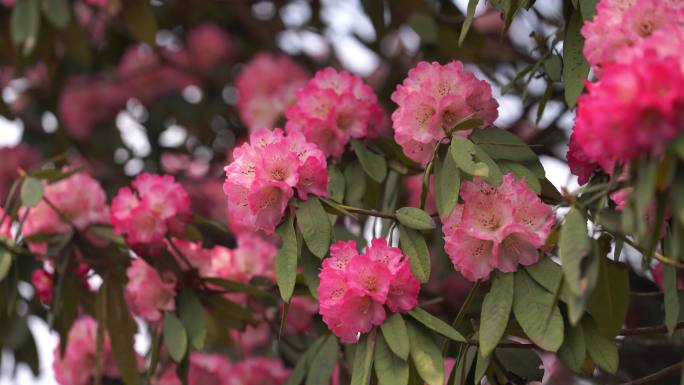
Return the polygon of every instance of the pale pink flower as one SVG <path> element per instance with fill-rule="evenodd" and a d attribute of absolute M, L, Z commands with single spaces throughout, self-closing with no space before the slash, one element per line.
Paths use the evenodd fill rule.
<path fill-rule="evenodd" d="M 350 139 L 372 138 L 376 136 L 379 130 L 376 126 L 382 123 L 383 112 L 378 104 L 374 91 L 359 77 L 344 71 L 338 72 L 334 69 L 329 67 L 318 72 L 304 87 L 297 91 L 297 102 L 286 110 L 287 123 L 286 128 L 288 132 L 297 131 L 302 132 L 308 141 L 317 144 L 327 156 L 340 157 Z"/>
<path fill-rule="evenodd" d="M 128 282 L 124 292 L 126 300 L 133 314 L 140 317 L 149 322 L 157 322 L 161 320 L 164 311 L 174 312 L 175 308 L 175 294 L 176 279 L 173 274 L 164 274 L 164 278 L 160 277 L 158 273 L 153 267 L 149 265 L 141 258 L 137 258 L 131 262 L 131 264 L 127 270 Z"/>
<path fill-rule="evenodd" d="M 542 246 L 551 230 L 554 219 L 551 208 L 543 203 L 528 187 L 523 178 L 517 182 L 512 174 L 506 174 L 499 188 L 494 188 L 479 178 L 474 178 L 472 182 L 463 182 L 460 193 L 464 203 L 458 204 L 448 218 L 443 218 L 445 249 L 456 269 L 467 279 L 471 281 L 488 278 L 492 270 L 497 269 L 504 272 L 516 271 L 519 264 L 526 266 L 536 263 L 539 258 L 537 249 Z"/>
<path fill-rule="evenodd" d="M 444 65 L 437 63 L 420 62 L 417 66 L 409 71 L 408 76 L 392 95 L 392 99 L 399 107 L 391 114 L 395 133 L 395 139 L 403 148 L 406 155 L 410 158 L 425 165 L 430 160 L 436 144 L 446 138 L 452 129 L 459 123 L 470 118 L 481 118 L 485 125 L 493 123 L 498 115 L 498 104 L 492 96 L 491 89 L 488 83 L 475 77 L 472 73 L 465 71 L 461 62 L 454 61 Z M 468 130 L 456 134 L 469 135 Z"/>
<path fill-rule="evenodd" d="M 303 334 L 311 332 L 313 329 L 313 317 L 319 312 L 319 303 L 313 298 L 306 296 L 299 296 L 291 298 L 286 327 L 286 332 L 296 334 Z"/>
<path fill-rule="evenodd" d="M 305 70 L 295 63 L 289 57 L 282 55 L 277 56 L 265 53 L 259 53 L 247 64 L 236 79 L 235 84 L 239 92 L 238 108 L 242 119 L 251 132 L 263 128 L 275 128 L 282 119 L 286 108 L 295 102 L 296 90 L 306 83 L 308 76 Z"/>
<path fill-rule="evenodd" d="M 280 385 L 285 383 L 290 375 L 290 369 L 286 368 L 281 360 L 272 358 L 255 358 L 251 357 L 239 362 L 234 363 L 230 373 L 230 379 L 223 385 Z"/>
<path fill-rule="evenodd" d="M 190 268 L 195 268 L 201 277 L 211 277 L 214 271 L 213 264 L 213 255 L 212 250 L 204 248 L 200 242 L 194 242 L 182 239 L 174 238 L 168 242 L 167 249 L 176 259 L 179 265 L 184 269 L 188 268 L 187 261 L 191 264 Z M 178 249 L 182 255 L 181 257 L 176 250 Z"/>
<path fill-rule="evenodd" d="M 230 331 L 231 337 L 233 341 L 239 349 L 241 354 L 246 355 L 250 355 L 255 351 L 265 346 L 269 341 L 271 334 L 271 329 L 267 322 L 262 322 L 254 326 L 248 325 L 242 332 L 234 329 Z M 293 314 L 289 314 L 288 319 L 288 324 L 290 319 Z"/>
<path fill-rule="evenodd" d="M 218 354 L 194 352 L 190 354 L 190 368 L 188 374 L 188 385 L 226 385 L 230 383 L 234 370 L 233 365 L 225 356 Z"/>

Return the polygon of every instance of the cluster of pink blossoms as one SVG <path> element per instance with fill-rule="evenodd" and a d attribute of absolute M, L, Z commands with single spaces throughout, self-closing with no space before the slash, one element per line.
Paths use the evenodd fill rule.
<path fill-rule="evenodd" d="M 268 358 L 248 358 L 240 362 L 232 362 L 227 358 L 218 354 L 193 352 L 190 356 L 190 364 L 188 374 L 188 385 L 279 385 L 284 383 L 290 375 L 290 370 L 286 368 L 280 360 Z M 176 373 L 177 365 L 171 364 L 157 377 L 152 379 L 151 385 L 178 385 L 182 384 Z"/>
<path fill-rule="evenodd" d="M 533 191 L 529 189 L 524 179 L 516 181 L 512 174 L 506 174 L 500 187 L 493 187 L 477 177 L 471 182 L 464 182 L 461 186 L 460 195 L 464 203 L 457 205 L 449 216 L 443 219 L 444 229 L 445 249 L 456 269 L 469 281 L 487 279 L 494 268 L 504 272 L 515 272 L 519 264 L 526 266 L 536 263 L 539 258 L 537 249 L 544 245 L 555 219 L 551 207 L 545 205 Z"/>
<path fill-rule="evenodd" d="M 175 295 L 176 277 L 172 273 L 164 274 L 164 278 L 160 277 L 156 270 L 142 259 L 139 258 L 132 261 L 131 265 L 127 270 L 128 282 L 124 292 L 126 301 L 132 313 L 137 316 L 149 322 L 156 322 L 161 321 L 164 311 L 173 312 L 175 309 Z"/>
<path fill-rule="evenodd" d="M 448 134 L 458 123 L 471 118 L 480 118 L 487 124 L 493 123 L 498 116 L 498 104 L 492 96 L 491 88 L 487 82 L 477 79 L 472 73 L 465 71 L 461 62 L 455 61 L 445 64 L 421 62 L 414 68 L 409 71 L 408 76 L 390 97 L 399 107 L 391 114 L 395 133 L 395 139 L 401 146 L 408 157 L 424 165 L 431 159 L 436 144 L 446 138 Z M 467 135 L 470 131 L 463 131 L 456 134 Z"/>
<path fill-rule="evenodd" d="M 173 177 L 166 175 L 162 176 L 144 173 L 137 176 L 131 185 L 133 189 L 126 187 L 120 189 L 112 202 L 112 210 L 111 219 L 115 232 L 124 236 L 129 245 L 138 251 L 145 251 L 151 253 L 158 252 L 164 244 L 165 236 L 169 233 L 176 235 L 184 235 L 185 227 L 191 216 L 189 196 L 183 187 L 175 181 Z"/>
<path fill-rule="evenodd" d="M 251 134 L 250 142 L 234 149 L 233 154 L 234 161 L 225 168 L 226 180 L 223 189 L 228 198 L 228 217 L 230 229 L 237 233 L 244 231 L 262 231 L 267 234 L 273 234 L 276 225 L 280 222 L 289 200 L 293 196 L 295 188 L 300 199 L 306 200 L 309 194 L 320 196 L 327 196 L 328 177 L 325 155 L 316 145 L 308 142 L 300 132 L 292 131 L 286 136 L 281 129 L 270 130 L 263 128 Z"/>
<path fill-rule="evenodd" d="M 235 81 L 235 85 L 239 93 L 238 108 L 242 119 L 251 132 L 261 128 L 275 128 L 284 116 L 285 109 L 296 101 L 296 91 L 307 82 L 309 74 L 286 55 L 275 55 L 262 53 L 257 55 L 247 64 Z"/>
<path fill-rule="evenodd" d="M 302 132 L 308 141 L 317 144 L 326 156 L 341 157 L 345 147 L 351 138 L 372 138 L 379 135 L 384 121 L 384 114 L 377 101 L 376 95 L 370 86 L 366 85 L 361 78 L 344 71 L 338 72 L 331 67 L 318 71 L 315 75 L 305 86 L 297 91 L 297 102 L 286 110 L 287 123 L 286 130 L 290 133 L 297 131 Z"/>
<path fill-rule="evenodd" d="M 106 202 L 106 194 L 98 182 L 86 173 L 77 173 L 69 177 L 51 184 L 45 184 L 44 198 L 36 207 L 29 209 L 22 209 L 22 213 L 29 210 L 22 231 L 22 236 L 27 237 L 38 234 L 65 234 L 71 231 L 72 224 L 78 231 L 85 231 L 90 225 L 101 224 L 109 224 L 110 212 Z M 47 252 L 47 243 L 39 242 L 29 242 L 29 248 L 35 253 L 45 256 Z M 101 244 L 102 240 L 97 238 L 91 234 L 87 233 L 90 241 L 96 244 Z M 64 168 L 63 172 L 68 172 L 69 168 Z"/>
<path fill-rule="evenodd" d="M 416 306 L 421 283 L 412 275 L 408 260 L 399 248 L 388 246 L 386 239 L 379 238 L 372 240 L 370 247 L 366 247 L 365 254 L 358 254 L 355 241 L 337 242 L 330 247 L 330 258 L 323 261 L 319 287 L 320 313 L 331 331 L 345 343 L 356 343 L 360 333 L 365 333 L 384 322 L 386 315 L 385 305 L 391 312 L 408 312 Z"/>

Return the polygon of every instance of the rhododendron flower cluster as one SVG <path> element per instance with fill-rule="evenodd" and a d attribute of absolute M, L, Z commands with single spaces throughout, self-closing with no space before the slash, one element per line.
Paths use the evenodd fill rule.
<path fill-rule="evenodd" d="M 493 123 L 498 116 L 498 104 L 492 96 L 491 88 L 487 82 L 477 79 L 472 73 L 465 71 L 461 62 L 453 61 L 445 65 L 437 63 L 420 62 L 417 66 L 409 71 L 408 76 L 390 97 L 399 107 L 391 114 L 397 143 L 401 145 L 406 155 L 415 161 L 426 165 L 432 157 L 436 144 L 450 135 L 450 131 L 462 121 L 472 118 L 482 119 L 486 125 Z M 467 135 L 470 131 L 463 131 L 456 134 Z"/>
<path fill-rule="evenodd" d="M 67 344 L 62 357 L 59 346 L 55 348 L 53 367 L 57 382 L 61 385 L 88 385 L 92 383 L 96 371 L 97 323 L 94 319 L 88 316 L 80 316 L 73 324 L 69 332 L 67 341 L 60 341 Z M 113 378 L 119 378 L 119 371 L 113 359 L 110 336 L 106 332 L 103 347 L 103 355 L 104 359 L 103 372 L 104 377 Z"/>
<path fill-rule="evenodd" d="M 287 123 L 286 130 L 290 133 L 294 131 L 302 132 L 309 142 L 316 143 L 327 156 L 340 157 L 344 151 L 345 146 L 351 138 L 372 138 L 378 136 L 384 117 L 383 112 L 377 102 L 376 96 L 371 87 L 365 84 L 361 78 L 344 71 L 338 72 L 331 67 L 318 71 L 315 75 L 305 86 L 297 91 L 297 102 L 286 110 Z"/>
<path fill-rule="evenodd" d="M 171 272 L 160 276 L 156 270 L 142 259 L 138 258 L 131 262 L 130 266 L 127 270 L 128 281 L 124 293 L 126 301 L 133 314 L 149 322 L 156 322 L 161 320 L 164 311 L 174 312 L 175 308 L 175 295 L 176 277 Z"/>
<path fill-rule="evenodd" d="M 163 242 L 167 233 L 179 235 L 184 234 L 186 224 L 191 219 L 190 200 L 186 190 L 170 176 L 166 175 L 162 176 L 144 173 L 137 176 L 131 185 L 133 189 L 127 187 L 121 188 L 112 202 L 112 223 L 117 234 L 122 234 L 130 245 L 137 250 L 152 253 L 158 252 L 164 244 Z"/>
<path fill-rule="evenodd" d="M 328 176 L 325 155 L 316 145 L 308 142 L 300 132 L 292 131 L 286 136 L 280 128 L 275 130 L 261 129 L 250 135 L 250 142 L 236 148 L 233 152 L 234 161 L 225 168 L 226 180 L 223 188 L 228 198 L 228 216 L 230 229 L 236 232 L 260 230 L 270 235 L 281 219 L 289 200 L 293 195 L 296 188 L 299 199 L 306 200 L 310 194 L 327 197 Z"/>
<path fill-rule="evenodd" d="M 286 108 L 294 103 L 296 99 L 296 91 L 307 82 L 309 76 L 307 72 L 285 55 L 275 55 L 264 53 L 259 53 L 249 62 L 248 62 L 235 81 L 235 85 L 239 93 L 238 108 L 242 119 L 251 132 L 261 128 L 274 128 L 284 116 Z"/>
<path fill-rule="evenodd" d="M 190 356 L 190 362 L 188 374 L 188 385 L 279 385 L 284 383 L 290 375 L 290 370 L 285 368 L 282 361 L 269 358 L 247 358 L 243 361 L 234 363 L 224 356 L 217 354 L 193 352 Z M 176 364 L 170 364 L 159 377 L 152 379 L 152 385 L 179 385 L 183 384 L 176 373 Z"/>
<path fill-rule="evenodd" d="M 596 14 L 592 20 L 585 23 L 580 32 L 585 38 L 584 53 L 588 61 L 597 73 L 601 74 L 606 65 L 623 60 L 625 56 L 630 56 L 634 46 L 645 46 L 658 47 L 662 46 L 666 49 L 673 46 L 666 42 L 670 39 L 674 39 L 673 34 L 681 33 L 681 29 L 684 28 L 684 6 L 678 1 L 627 0 L 602 0 L 597 5 Z M 657 36 L 655 42 L 650 39 Z"/>
<path fill-rule="evenodd" d="M 29 210 L 22 230 L 23 237 L 39 234 L 65 234 L 71 231 L 72 226 L 79 231 L 85 231 L 90 225 L 99 224 L 108 224 L 110 220 L 110 211 L 107 205 L 105 192 L 97 181 L 87 174 L 81 172 L 70 176 L 60 181 L 50 184 L 45 183 L 44 198 L 36 207 L 28 209 L 24 208 L 22 212 Z M 43 255 L 47 254 L 47 243 L 30 242 L 29 247 L 33 252 Z M 88 239 L 94 243 L 101 245 L 101 241 L 87 232 Z M 64 168 L 62 172 L 69 172 L 69 168 Z"/>
<path fill-rule="evenodd" d="M 365 333 L 384 322 L 386 315 L 385 305 L 391 312 L 407 312 L 416 306 L 421 283 L 412 275 L 408 260 L 398 248 L 389 246 L 384 238 L 372 239 L 371 245 L 365 249 L 365 254 L 359 254 L 354 241 L 339 241 L 330 247 L 330 258 L 324 260 L 320 274 L 319 298 L 320 302 L 320 313 L 328 326 L 343 342 L 356 343 L 360 333 Z"/>
<path fill-rule="evenodd" d="M 462 183 L 460 193 L 464 203 L 458 204 L 448 218 L 443 218 L 445 249 L 456 269 L 468 280 L 488 279 L 492 270 L 497 269 L 503 272 L 515 272 L 519 265 L 532 265 L 540 259 L 537 249 L 544 244 L 554 222 L 554 218 L 551 207 L 543 204 L 540 199 L 527 185 L 524 179 L 516 181 L 512 174 L 505 174 L 501 186 L 493 187 L 477 177 L 471 181 Z"/>

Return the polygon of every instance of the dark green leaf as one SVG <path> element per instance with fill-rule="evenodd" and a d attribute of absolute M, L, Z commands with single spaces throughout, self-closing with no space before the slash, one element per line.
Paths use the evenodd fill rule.
<path fill-rule="evenodd" d="M 543 167 L 534 151 L 518 136 L 507 130 L 497 128 L 475 129 L 470 137 L 473 143 L 486 152 L 492 158 L 497 160 L 502 159 L 520 163 L 526 167 L 531 171 L 539 178 L 545 178 L 545 173 Z"/>
<path fill-rule="evenodd" d="M 590 288 L 590 282 L 588 278 L 585 260 L 591 250 L 591 245 L 587 227 L 587 220 L 583 213 L 578 209 L 573 207 L 568 213 L 561 229 L 559 245 L 559 252 L 566 283 L 572 292 L 580 296 L 585 296 Z"/>
<path fill-rule="evenodd" d="M 664 278 L 664 295 L 665 317 L 665 323 L 671 336 L 674 331 L 679 318 L 680 311 L 680 307 L 677 284 L 677 272 L 675 267 L 667 264 L 663 264 Z"/>
<path fill-rule="evenodd" d="M 318 299 L 318 289 L 320 282 L 318 274 L 320 269 L 321 261 L 310 252 L 307 247 L 302 247 L 302 261 L 303 275 L 310 292 L 313 298 Z"/>
<path fill-rule="evenodd" d="M 579 0 L 579 7 L 581 11 L 584 20 L 591 20 L 594 16 L 596 12 L 596 5 L 597 7 L 598 0 Z"/>
<path fill-rule="evenodd" d="M 187 333 L 180 319 L 171 313 L 164 313 L 163 330 L 165 343 L 168 349 L 169 354 L 174 361 L 179 362 L 182 360 L 185 355 L 187 350 L 188 338 Z"/>
<path fill-rule="evenodd" d="M 34 207 L 43 200 L 44 191 L 44 187 L 41 181 L 35 178 L 31 177 L 27 177 L 23 182 L 21 187 L 20 194 L 23 205 L 30 208 Z M 20 3 L 25 0 L 21 0 Z"/>
<path fill-rule="evenodd" d="M 59 34 L 60 38 L 64 45 L 65 53 L 72 59 L 84 66 L 90 65 L 92 61 L 92 51 L 86 34 L 74 16 L 66 29 Z"/>
<path fill-rule="evenodd" d="M 460 172 L 455 162 L 451 156 L 446 156 L 443 160 L 436 163 L 435 178 L 435 197 L 437 209 L 441 217 L 446 217 L 450 215 L 458 201 L 460 186 Z"/>
<path fill-rule="evenodd" d="M 338 203 L 329 199 L 323 198 L 319 198 L 323 204 L 326 211 L 327 212 L 334 215 L 338 215 L 347 216 L 358 220 L 358 215 L 352 213 L 346 209 Z"/>
<path fill-rule="evenodd" d="M 190 344 L 197 350 L 202 350 L 206 339 L 207 331 L 207 316 L 206 311 L 197 297 L 192 290 L 185 288 L 180 294 L 178 301 L 178 313 L 187 333 Z"/>
<path fill-rule="evenodd" d="M 337 339 L 334 335 L 328 335 L 317 351 L 315 357 L 315 365 L 311 365 L 306 381 L 306 385 L 329 384 L 334 369 L 337 364 L 339 349 L 339 345 Z"/>
<path fill-rule="evenodd" d="M 553 82 L 557 82 L 561 81 L 562 67 L 562 60 L 560 56 L 553 54 L 547 57 L 544 61 L 544 68 L 546 73 Z"/>
<path fill-rule="evenodd" d="M 355 348 L 353 360 L 350 385 L 368 385 L 370 382 L 371 373 L 373 362 L 373 356 L 375 341 L 375 331 L 373 331 L 368 334 L 361 337 Z"/>
<path fill-rule="evenodd" d="M 477 385 L 481 384 L 481 381 L 484 376 L 489 368 L 491 363 L 491 355 L 486 356 L 482 356 L 481 351 L 482 350 L 478 350 L 476 365 L 474 376 L 474 384 Z"/>
<path fill-rule="evenodd" d="M 329 178 L 328 187 L 329 197 L 333 200 L 337 202 L 342 202 L 344 198 L 345 190 L 345 180 L 344 176 L 337 166 L 331 164 L 328 168 Z"/>
<path fill-rule="evenodd" d="M 0 250 L 0 282 L 2 282 L 5 278 L 11 267 L 13 258 L 11 253 L 5 250 Z"/>
<path fill-rule="evenodd" d="M 581 323 L 584 333 L 587 352 L 596 365 L 606 371 L 613 374 L 617 372 L 619 361 L 617 346 L 614 340 L 606 337 L 599 333 L 593 321 L 590 317 L 584 317 Z"/>
<path fill-rule="evenodd" d="M 59 29 L 63 29 L 67 27 L 71 20 L 70 3 L 66 0 L 42 0 L 41 4 L 44 16 L 54 26 Z"/>
<path fill-rule="evenodd" d="M 332 230 L 330 221 L 319 199 L 313 197 L 301 203 L 297 209 L 297 222 L 303 237 L 309 249 L 313 254 L 322 259 L 328 252 L 331 240 Z"/>
<path fill-rule="evenodd" d="M 282 244 L 275 258 L 275 269 L 276 279 L 280 292 L 282 298 L 285 302 L 289 302 L 294 290 L 297 272 L 297 252 L 298 254 L 297 238 L 291 218 L 286 220 L 278 227 L 278 233 L 282 238 Z"/>
<path fill-rule="evenodd" d="M 138 370 L 134 348 L 134 336 L 137 331 L 137 325 L 131 316 L 126 302 L 123 295 L 123 286 L 113 276 L 106 276 L 103 285 L 107 285 L 106 291 L 107 315 L 107 329 L 111 337 L 112 351 L 113 355 L 123 380 L 126 385 L 140 385 L 140 375 Z"/>
<path fill-rule="evenodd" d="M 10 23 L 10 29 L 13 41 L 16 45 L 23 44 L 24 53 L 30 53 L 36 45 L 40 27 L 40 12 L 38 0 L 18 0 L 13 8 Z"/>
<path fill-rule="evenodd" d="M 583 22 L 583 17 L 579 11 L 573 10 L 568 24 L 566 28 L 565 38 L 563 46 L 564 49 L 563 56 L 564 61 L 563 66 L 563 74 L 565 90 L 565 99 L 567 104 L 571 109 L 575 106 L 577 99 L 584 89 L 584 83 L 589 73 L 589 65 L 583 54 L 584 40 L 580 32 Z"/>
<path fill-rule="evenodd" d="M 381 326 L 382 335 L 393 353 L 404 361 L 408 360 L 410 348 L 408 333 L 406 325 L 400 313 L 395 313 L 387 319 Z"/>
<path fill-rule="evenodd" d="M 495 350 L 495 355 L 501 363 L 504 368 L 529 381 L 541 381 L 543 374 L 543 370 L 540 369 L 542 363 L 537 353 L 532 350 L 525 349 L 503 348 L 499 348 Z"/>
<path fill-rule="evenodd" d="M 558 350 L 562 344 L 564 328 L 562 317 L 559 310 L 554 302 L 554 296 L 535 282 L 525 270 L 519 270 L 515 275 L 515 290 L 513 310 L 516 318 L 527 336 L 537 345 L 543 349 L 549 351 L 554 352 Z"/>
<path fill-rule="evenodd" d="M 361 202 L 366 192 L 367 184 L 366 176 L 362 167 L 359 162 L 354 161 L 347 165 L 347 166 L 344 170 L 345 184 L 346 186 L 344 199 L 346 203 L 352 206 L 362 206 Z"/>
<path fill-rule="evenodd" d="M 213 285 L 219 286 L 232 292 L 249 294 L 255 297 L 259 297 L 260 298 L 272 296 L 272 294 L 265 291 L 261 289 L 254 285 L 237 281 L 221 278 L 205 278 L 204 281 Z"/>
<path fill-rule="evenodd" d="M 410 355 L 413 363 L 420 377 L 429 385 L 443 385 L 444 381 L 444 365 L 442 355 L 440 349 L 432 338 L 426 331 L 410 322 L 407 326 L 411 346 Z"/>
<path fill-rule="evenodd" d="M 629 275 L 627 268 L 623 265 L 609 260 L 601 255 L 599 265 L 599 276 L 596 282 L 596 286 L 592 293 L 588 305 L 588 309 L 595 320 L 600 333 L 608 337 L 613 337 L 617 335 L 624 323 L 628 312 L 630 296 Z"/>
<path fill-rule="evenodd" d="M 320 346 L 321 346 L 328 336 L 327 335 L 323 335 L 311 345 L 307 351 L 298 359 L 296 364 L 287 380 L 284 385 L 297 385 L 301 383 L 304 379 L 306 375 L 312 360 L 315 356 Z"/>
<path fill-rule="evenodd" d="M 430 265 L 430 257 L 426 242 L 422 235 L 418 232 L 401 225 L 399 226 L 400 238 L 400 246 L 403 251 L 408 257 L 412 273 L 417 279 L 424 283 L 429 280 L 431 268 Z"/>
<path fill-rule="evenodd" d="M 469 140 L 463 137 L 456 135 L 452 137 L 451 144 L 448 151 L 459 168 L 465 172 L 474 176 L 478 176 L 484 178 L 489 183 L 494 186 L 498 186 L 501 182 L 502 176 L 500 169 L 488 154 L 481 148 Z"/>
<path fill-rule="evenodd" d="M 374 366 L 376 375 L 378 379 L 378 385 L 404 385 L 408 384 L 409 372 L 409 366 L 405 360 L 395 355 L 388 345 L 389 337 L 378 334 L 376 341 Z"/>
<path fill-rule="evenodd" d="M 586 347 L 584 334 L 581 324 L 574 327 L 567 327 L 563 345 L 561 347 L 558 352 L 559 358 L 572 370 L 576 373 L 580 373 L 581 368 L 584 362 L 586 355 Z"/>
<path fill-rule="evenodd" d="M 351 143 L 353 149 L 356 154 L 363 169 L 369 177 L 379 183 L 382 183 L 387 173 L 387 164 L 384 157 L 371 151 L 360 141 L 356 140 L 352 140 Z"/>
<path fill-rule="evenodd" d="M 426 212 L 418 208 L 412 207 L 402 207 L 396 211 L 397 218 L 400 223 L 407 227 L 418 230 L 431 230 L 436 227 L 435 223 L 431 216 Z"/>
<path fill-rule="evenodd" d="M 127 0 L 122 2 L 121 16 L 128 30 L 135 38 L 152 46 L 156 45 L 157 22 L 153 10 L 152 6 L 148 0 Z"/>
<path fill-rule="evenodd" d="M 466 340 L 458 331 L 448 324 L 419 307 L 412 309 L 409 313 L 413 318 L 428 328 L 456 342 L 466 342 Z"/>
<path fill-rule="evenodd" d="M 509 317 L 512 309 L 514 297 L 514 277 L 512 273 L 506 274 L 496 274 L 492 280 L 492 285 L 490 290 L 485 297 L 483 302 L 481 314 L 481 323 L 479 332 L 480 346 L 480 352 L 483 357 L 488 357 L 495 348 L 503 335 L 508 323 Z"/>

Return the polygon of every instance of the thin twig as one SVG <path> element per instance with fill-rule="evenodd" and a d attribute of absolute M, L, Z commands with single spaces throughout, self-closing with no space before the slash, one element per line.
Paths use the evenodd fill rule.
<path fill-rule="evenodd" d="M 678 363 L 667 367 L 659 371 L 636 380 L 631 381 L 620 384 L 621 385 L 641 385 L 649 383 L 654 382 L 670 375 L 677 373 L 681 370 L 684 365 L 684 363 Z"/>

